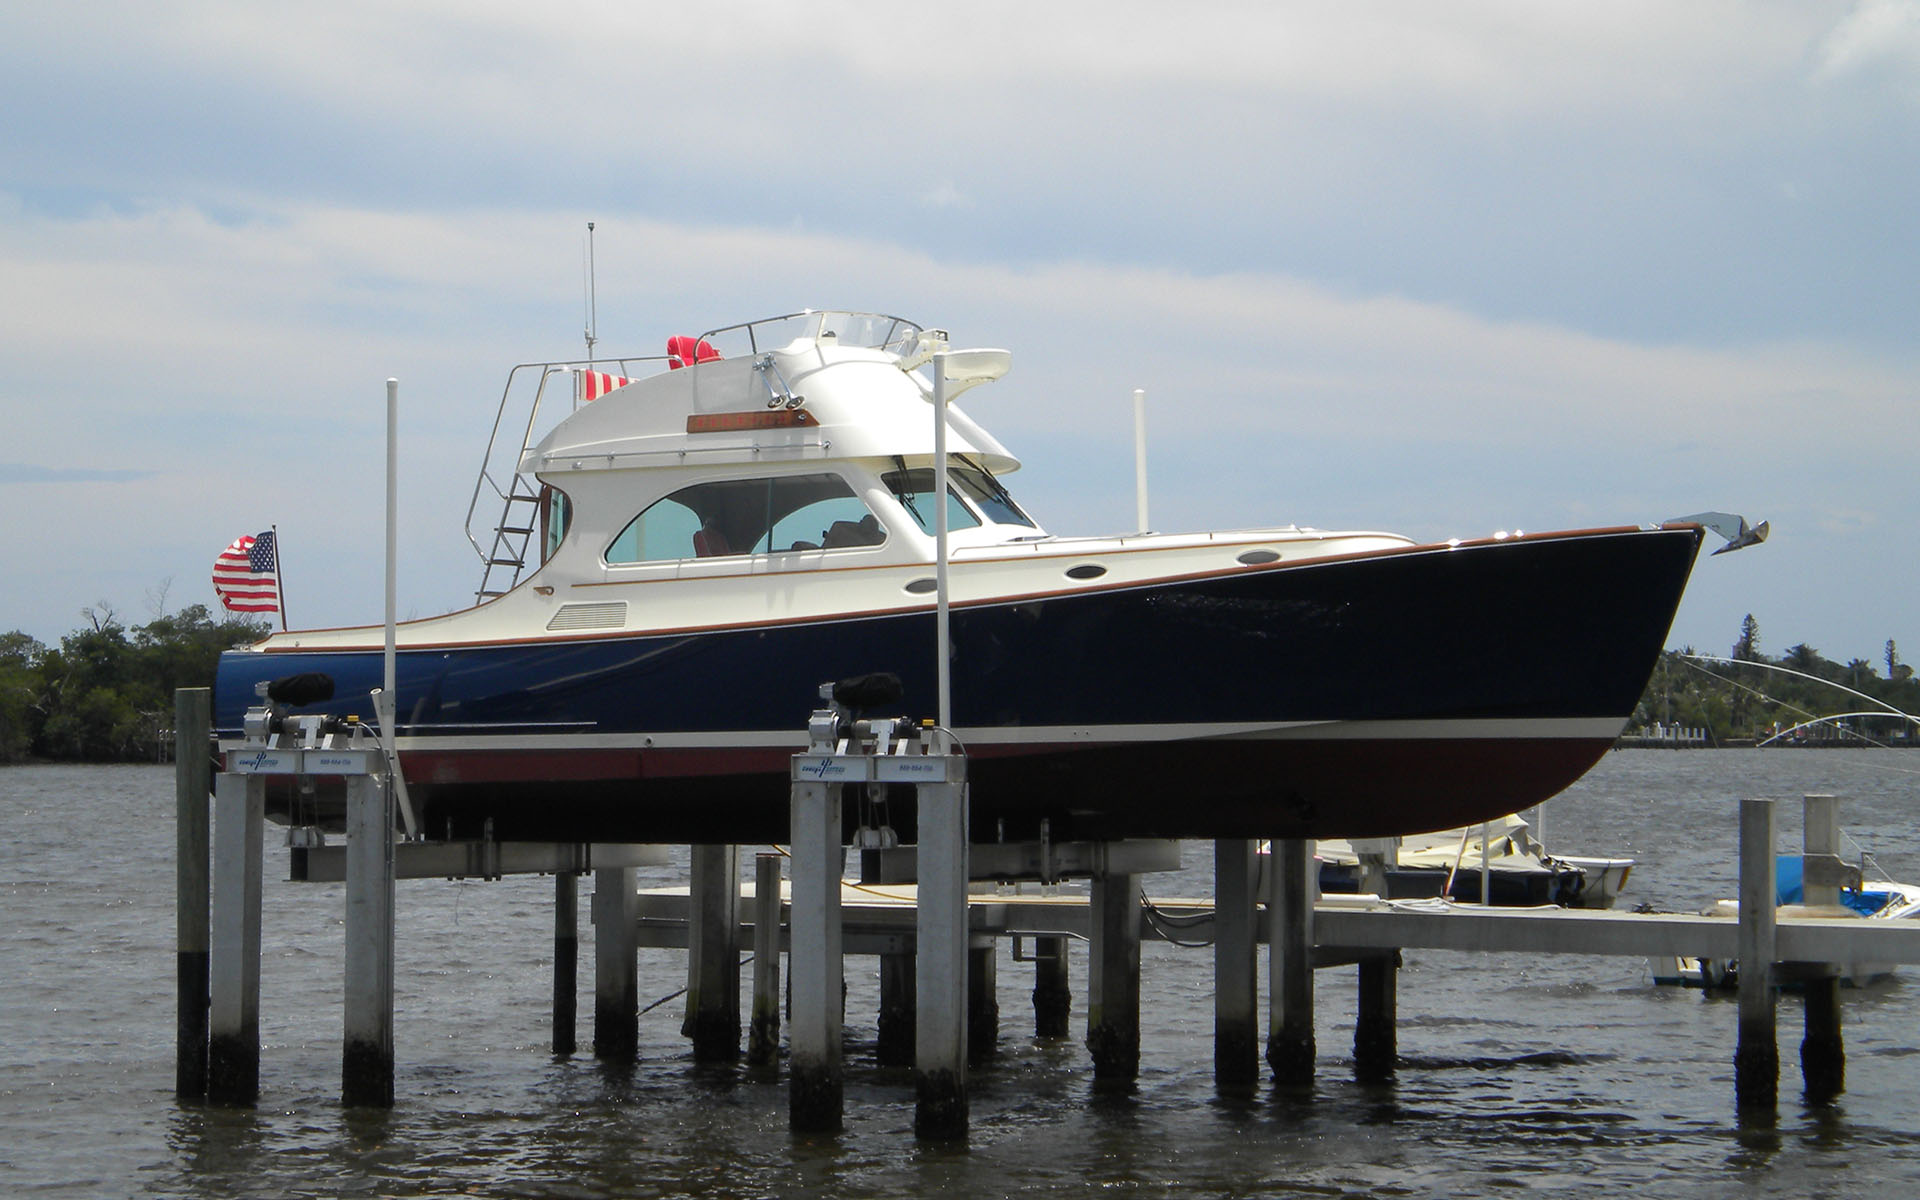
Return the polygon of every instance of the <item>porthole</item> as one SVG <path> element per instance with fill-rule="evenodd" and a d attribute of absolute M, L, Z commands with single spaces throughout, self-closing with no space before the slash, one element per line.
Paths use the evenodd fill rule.
<path fill-rule="evenodd" d="M 1107 568 L 1101 565 L 1088 563 L 1076 565 L 1067 569 L 1065 573 L 1069 578 L 1077 580 L 1087 580 L 1099 578 L 1107 573 Z"/>
<path fill-rule="evenodd" d="M 1246 565 L 1264 565 L 1278 561 L 1281 557 L 1278 553 L 1269 549 L 1252 549 L 1244 552 L 1237 556 L 1237 561 Z"/>

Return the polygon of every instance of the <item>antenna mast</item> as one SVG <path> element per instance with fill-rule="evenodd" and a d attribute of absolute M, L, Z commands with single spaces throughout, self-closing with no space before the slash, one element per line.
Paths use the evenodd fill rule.
<path fill-rule="evenodd" d="M 588 362 L 592 363 L 594 359 L 594 347 L 597 340 L 597 316 L 596 285 L 594 269 L 594 223 L 590 220 L 587 224 L 586 267 L 585 327 L 584 333 Z"/>

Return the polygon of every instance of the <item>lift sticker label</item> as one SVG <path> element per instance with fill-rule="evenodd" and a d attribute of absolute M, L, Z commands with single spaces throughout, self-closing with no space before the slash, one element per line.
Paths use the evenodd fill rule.
<path fill-rule="evenodd" d="M 838 756 L 796 756 L 793 763 L 794 779 L 827 782 L 842 782 L 852 779 L 865 777 L 864 769 L 856 771 L 850 762 Z"/>
<path fill-rule="evenodd" d="M 231 752 L 229 756 L 229 770 L 244 774 L 295 774 L 301 771 L 301 755 L 299 751 L 280 751 L 264 749 L 244 749 Z"/>

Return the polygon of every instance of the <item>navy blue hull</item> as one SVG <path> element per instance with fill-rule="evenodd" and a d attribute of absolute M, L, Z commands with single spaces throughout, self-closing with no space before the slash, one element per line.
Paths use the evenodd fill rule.
<path fill-rule="evenodd" d="M 1534 803 L 1576 779 L 1612 741 L 1589 731 L 1596 718 L 1623 723 L 1643 691 L 1700 544 L 1697 528 L 1597 532 L 1434 548 L 957 608 L 953 614 L 955 726 L 977 732 L 972 771 L 976 827 L 1016 835 L 1050 816 L 1057 836 L 1358 836 L 1462 825 Z M 470 741 L 407 753 L 408 782 L 432 832 L 473 833 L 489 817 L 499 837 L 776 842 L 786 834 L 786 763 L 824 682 L 872 671 L 897 672 L 907 688 L 900 715 L 930 716 L 935 708 L 931 612 L 760 627 L 405 651 L 398 655 L 399 734 Z M 234 738 L 257 679 L 318 670 L 336 679 L 337 699 L 304 711 L 369 712 L 365 694 L 381 680 L 379 652 L 224 654 L 216 690 L 216 728 Z M 1207 726 L 1283 726 L 1340 722 L 1341 736 L 1207 737 Z M 1404 722 L 1452 722 L 1429 737 Z M 1585 720 L 1589 730 L 1558 737 L 1553 729 Z M 1115 727 L 1138 727 L 1139 738 L 1114 738 Z M 561 742 L 597 734 L 591 749 Z M 1107 731 L 1084 741 L 1064 731 Z"/>

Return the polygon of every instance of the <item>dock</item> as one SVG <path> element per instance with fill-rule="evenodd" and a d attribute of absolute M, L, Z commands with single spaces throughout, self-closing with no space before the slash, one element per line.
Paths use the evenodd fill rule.
<path fill-rule="evenodd" d="M 1214 1076 L 1223 1090 L 1257 1085 L 1263 1044 L 1269 1083 L 1284 1088 L 1310 1084 L 1315 1070 L 1315 974 L 1356 967 L 1355 1075 L 1387 1080 L 1399 1069 L 1396 982 L 1402 950 L 1737 959 L 1740 965 L 1734 1102 L 1742 1112 L 1776 1107 L 1778 1095 L 1777 985 L 1792 981 L 1806 996 L 1801 1066 L 1808 1102 L 1828 1103 L 1845 1090 L 1838 975 L 1848 963 L 1920 964 L 1920 924 L 1823 915 L 1859 872 L 1839 858 L 1838 801 L 1807 796 L 1803 861 L 1808 915 L 1775 912 L 1776 801 L 1741 802 L 1739 918 L 1579 909 L 1519 908 L 1318 894 L 1311 842 L 1216 840 L 1212 897 L 1145 900 L 1142 879 L 1180 866 L 1178 842 L 1071 842 L 968 843 L 964 759 L 932 738 L 841 736 L 825 721 L 793 766 L 791 854 L 760 854 L 746 888 L 739 846 L 693 846 L 687 885 L 640 890 L 635 869 L 666 861 L 663 846 L 429 841 L 402 833 L 386 759 L 374 744 L 279 744 L 233 753 L 216 773 L 207 758 L 206 692 L 182 691 L 177 705 L 179 1097 L 244 1107 L 259 1102 L 261 803 L 267 774 L 324 773 L 348 778 L 348 836 L 343 847 L 310 830 L 293 830 L 290 877 L 346 883 L 342 1099 L 349 1107 L 393 1104 L 393 880 L 406 877 L 485 878 L 533 872 L 554 878 L 553 1052 L 574 1054 L 579 878 L 592 876 L 593 1054 L 608 1061 L 632 1061 L 638 1040 L 636 951 L 643 946 L 686 950 L 686 1033 L 696 1060 L 723 1063 L 741 1059 L 784 1075 L 795 1132 L 833 1131 L 840 1123 L 844 958 L 854 954 L 880 958 L 879 1058 L 915 1071 L 915 1135 L 938 1140 L 965 1137 L 967 1074 L 999 1030 L 992 983 L 1006 961 L 1033 967 L 1036 1036 L 1068 1037 L 1071 946 L 1085 946 L 1086 1040 L 1096 1084 L 1138 1076 L 1142 940 L 1163 938 L 1214 956 Z M 841 788 L 912 782 L 919 795 L 919 845 L 899 846 L 889 830 L 860 830 L 851 848 L 841 841 Z M 1268 946 L 1265 1031 L 1256 1004 L 1260 945 Z M 750 1020 L 742 1022 L 743 962 L 752 964 Z M 1059 891 L 1062 880 L 1086 880 L 1086 893 Z M 875 883 L 843 878 L 854 863 Z"/>

